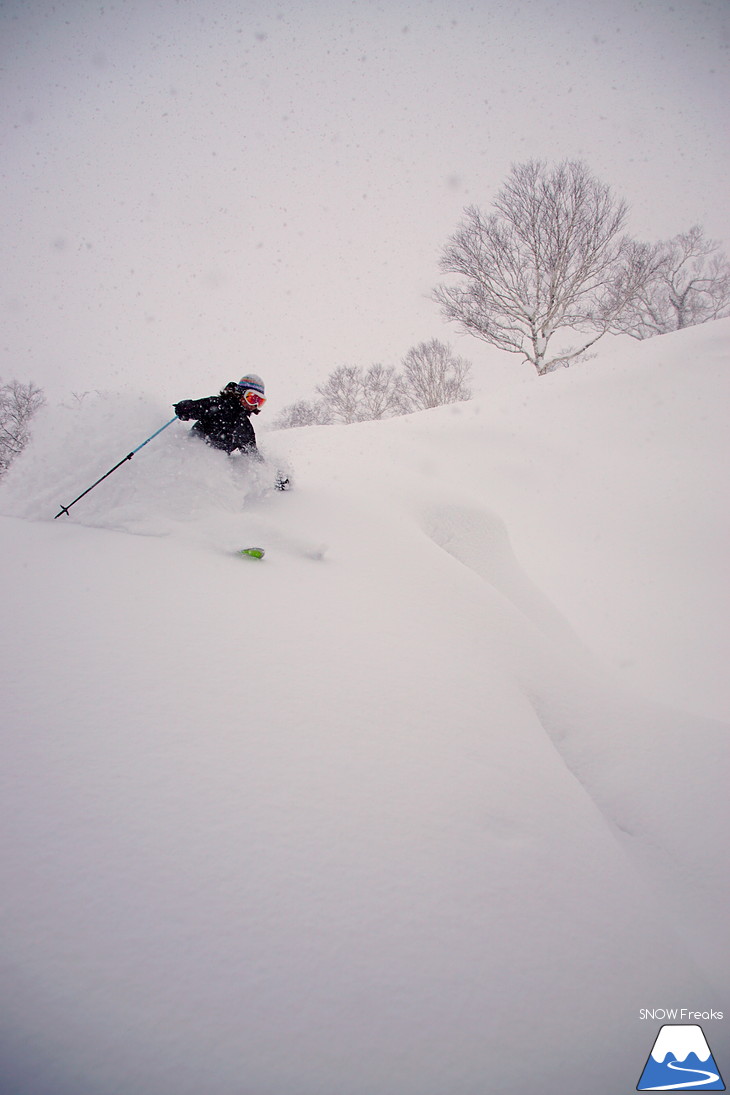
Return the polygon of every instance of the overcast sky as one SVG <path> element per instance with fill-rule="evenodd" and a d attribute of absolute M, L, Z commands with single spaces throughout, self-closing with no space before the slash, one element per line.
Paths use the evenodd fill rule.
<path fill-rule="evenodd" d="M 592 0 L 310 0 L 306 2 L 236 0 L 0 0 L 3 252 L 0 274 L 2 319 L 0 376 L 37 381 L 54 397 L 74 389 L 132 387 L 171 401 L 210 393 L 250 369 L 265 376 L 272 410 L 305 395 L 339 363 L 395 365 L 413 343 L 439 336 L 484 369 L 496 353 L 444 323 L 428 294 L 438 279 L 438 255 L 467 203 L 487 207 L 515 161 L 580 157 L 631 206 L 630 230 L 642 239 L 666 238 L 699 222 L 730 251 L 730 5 L 724 0 L 616 0 L 600 7 Z"/>

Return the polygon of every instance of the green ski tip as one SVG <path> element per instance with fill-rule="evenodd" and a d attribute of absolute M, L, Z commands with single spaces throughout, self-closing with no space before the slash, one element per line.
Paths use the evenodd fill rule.
<path fill-rule="evenodd" d="M 259 559 L 263 558 L 265 554 L 264 548 L 254 547 L 240 549 L 237 553 L 239 556 L 244 557 Z"/>

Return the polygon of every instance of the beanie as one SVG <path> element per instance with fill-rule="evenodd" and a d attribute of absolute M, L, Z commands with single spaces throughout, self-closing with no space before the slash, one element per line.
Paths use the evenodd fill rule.
<path fill-rule="evenodd" d="M 265 395 L 265 388 L 263 380 L 256 374 L 247 374 L 238 382 L 238 386 L 241 391 L 251 390 L 263 396 Z"/>

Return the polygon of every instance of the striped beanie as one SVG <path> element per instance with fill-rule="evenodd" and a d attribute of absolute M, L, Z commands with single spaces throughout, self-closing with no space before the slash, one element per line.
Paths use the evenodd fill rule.
<path fill-rule="evenodd" d="M 238 386 L 241 391 L 246 391 L 250 390 L 255 392 L 262 396 L 265 396 L 265 388 L 263 380 L 256 374 L 247 374 L 238 381 Z"/>

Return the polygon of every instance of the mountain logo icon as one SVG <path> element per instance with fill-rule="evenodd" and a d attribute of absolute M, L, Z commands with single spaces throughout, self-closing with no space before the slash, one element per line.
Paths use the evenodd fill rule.
<path fill-rule="evenodd" d="M 703 1031 L 699 1025 L 663 1025 L 657 1036 L 637 1086 L 637 1091 L 726 1091 L 725 1086 Z"/>

